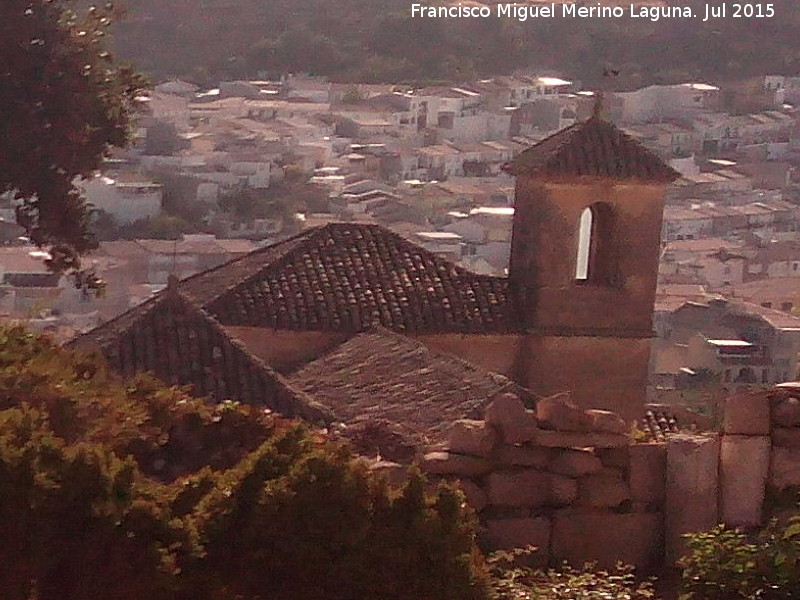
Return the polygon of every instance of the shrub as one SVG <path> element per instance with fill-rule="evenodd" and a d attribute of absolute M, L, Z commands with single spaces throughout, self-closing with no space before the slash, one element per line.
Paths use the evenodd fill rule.
<path fill-rule="evenodd" d="M 689 553 L 680 560 L 682 600 L 787 600 L 800 597 L 800 517 L 793 517 L 787 525 L 780 525 L 774 520 L 764 529 L 752 535 L 720 525 L 709 532 L 687 534 Z"/>
<path fill-rule="evenodd" d="M 191 572 L 188 598 L 205 600 L 204 590 L 223 588 L 244 598 L 327 600 L 474 599 L 484 598 L 482 571 L 474 545 L 472 525 L 466 513 L 461 494 L 444 486 L 432 496 L 425 493 L 423 477 L 415 473 L 401 490 L 393 492 L 382 481 L 370 476 L 363 464 L 354 462 L 345 447 L 328 443 L 315 444 L 303 427 L 292 428 L 266 443 L 235 468 L 225 473 L 198 503 L 190 518 L 202 535 L 206 555 Z"/>
<path fill-rule="evenodd" d="M 508 552 L 496 552 L 488 559 L 492 569 L 492 597 L 497 600 L 656 600 L 656 594 L 651 580 L 638 581 L 631 566 L 619 564 L 612 570 L 601 570 L 592 564 L 586 564 L 579 570 L 565 564 L 559 569 L 540 570 L 520 565 L 520 558 L 533 552 L 533 548 Z"/>

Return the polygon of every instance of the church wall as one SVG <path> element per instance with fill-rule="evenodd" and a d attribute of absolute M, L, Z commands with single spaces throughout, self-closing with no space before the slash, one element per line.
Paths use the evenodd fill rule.
<path fill-rule="evenodd" d="M 427 334 L 415 337 L 432 349 L 451 353 L 477 365 L 504 375 L 538 395 L 545 396 L 569 390 L 575 402 L 583 408 L 600 408 L 616 411 L 628 421 L 641 420 L 644 412 L 650 345 L 650 338 L 630 338 L 593 336 L 496 335 Z"/>
<path fill-rule="evenodd" d="M 226 331 L 232 336 L 238 339 L 246 345 L 249 351 L 280 373 L 287 373 L 318 357 L 323 353 L 346 341 L 351 336 L 347 334 L 332 332 L 277 330 L 255 327 L 225 326 Z"/>
<path fill-rule="evenodd" d="M 470 334 L 419 334 L 412 336 L 431 349 L 450 353 L 474 364 L 506 376 L 515 381 L 519 382 L 519 378 L 515 376 L 516 362 L 520 345 L 525 337 L 519 334 L 496 334 L 492 335 Z"/>
<path fill-rule="evenodd" d="M 520 362 L 524 364 L 527 380 L 518 382 L 538 395 L 546 396 L 569 390 L 573 401 L 582 408 L 597 408 L 615 411 L 628 422 L 642 419 L 646 400 L 646 387 L 650 346 L 650 338 L 634 338 L 571 336 L 544 336 L 530 335 L 526 341 L 526 346 L 520 356 Z"/>

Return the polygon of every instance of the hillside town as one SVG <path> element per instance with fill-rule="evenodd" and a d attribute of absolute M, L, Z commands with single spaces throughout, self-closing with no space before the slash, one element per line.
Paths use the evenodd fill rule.
<path fill-rule="evenodd" d="M 339 84 L 314 76 L 289 76 L 277 81 L 233 81 L 208 91 L 179 80 L 163 82 L 142 98 L 134 148 L 116 152 L 102 173 L 82 183 L 102 242 L 87 261 L 106 283 L 102 295 L 78 288 L 46 270 L 47 254 L 28 244 L 14 223 L 14 207 L 8 203 L 0 211 L 2 226 L 0 309 L 3 320 L 19 320 L 64 339 L 102 324 L 153 296 L 174 276 L 178 281 L 308 230 L 333 223 L 379 225 L 477 275 L 508 277 L 514 209 L 514 180 L 503 168 L 525 149 L 589 117 L 597 104 L 596 92 L 559 77 L 520 74 L 472 81 L 458 86 L 436 85 L 414 89 L 402 86 Z M 633 91 L 603 94 L 603 115 L 663 159 L 681 175 L 666 191 L 650 374 L 651 400 L 684 398 L 687 392 L 716 383 L 729 390 L 741 385 L 771 385 L 796 378 L 800 333 L 800 132 L 800 78 L 769 76 L 721 88 L 704 82 L 653 86 Z"/>

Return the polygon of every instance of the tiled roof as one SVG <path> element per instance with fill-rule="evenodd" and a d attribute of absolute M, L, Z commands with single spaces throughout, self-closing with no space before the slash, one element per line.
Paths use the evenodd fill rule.
<path fill-rule="evenodd" d="M 497 333 L 519 331 L 520 324 L 507 279 L 474 274 L 379 226 L 359 224 L 337 223 L 309 230 L 284 242 L 262 249 L 182 282 L 181 289 L 225 325 L 249 326 L 299 330 L 364 331 L 379 325 L 400 332 L 436 332 Z"/>
<path fill-rule="evenodd" d="M 287 378 L 292 386 L 316 398 L 332 411 L 339 420 L 351 424 L 367 420 L 389 422 L 405 436 L 418 442 L 436 441 L 444 429 L 456 419 L 467 418 L 482 419 L 485 407 L 497 393 L 514 392 L 530 405 L 534 402 L 533 394 L 504 376 L 483 369 L 454 356 L 429 349 L 424 344 L 381 328 L 357 335 Z"/>
<path fill-rule="evenodd" d="M 540 178 L 571 181 L 576 177 L 608 178 L 649 182 L 670 182 L 678 178 L 679 174 L 662 161 L 657 155 L 623 132 L 612 123 L 595 116 L 560 131 L 524 151 L 506 166 L 506 170 L 515 175 L 532 175 Z"/>
<path fill-rule="evenodd" d="M 143 372 L 149 372 L 171 385 L 191 385 L 195 394 L 210 397 L 218 401 L 230 399 L 268 407 L 289 417 L 300 417 L 313 421 L 329 421 L 330 414 L 306 395 L 290 387 L 284 379 L 263 362 L 249 353 L 241 343 L 231 339 L 220 325 L 210 316 L 187 300 L 172 287 L 154 298 L 98 328 L 72 340 L 69 345 L 77 349 L 101 352 L 116 371 L 127 377 Z"/>

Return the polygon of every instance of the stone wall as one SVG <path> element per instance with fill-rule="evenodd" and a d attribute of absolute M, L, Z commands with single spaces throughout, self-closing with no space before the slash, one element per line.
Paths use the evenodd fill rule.
<path fill-rule="evenodd" d="M 539 400 L 535 411 L 527 410 L 516 396 L 502 393 L 486 409 L 484 420 L 455 421 L 445 444 L 424 454 L 420 464 L 431 480 L 458 481 L 480 519 L 485 545 L 498 550 L 533 545 L 539 549 L 533 558 L 538 564 L 593 561 L 607 568 L 620 560 L 648 571 L 672 564 L 686 551 L 684 533 L 709 530 L 719 523 L 752 529 L 765 523 L 767 490 L 800 487 L 800 390 L 767 390 L 743 390 L 726 399 L 722 431 L 703 434 L 670 434 L 665 443 L 632 443 L 625 421 L 611 411 L 579 409 L 565 393 Z M 380 463 L 375 466 L 400 472 L 399 465 Z"/>
<path fill-rule="evenodd" d="M 794 487 L 800 487 L 800 389 L 773 391 L 768 397 L 771 410 L 771 435 L 769 483 L 774 489 L 779 491 Z"/>
<path fill-rule="evenodd" d="M 432 479 L 458 479 L 470 503 L 479 514 L 488 546 L 504 549 L 532 545 L 539 549 L 534 558 L 540 563 L 565 560 L 578 564 L 592 560 L 611 567 L 618 559 L 645 569 L 655 568 L 662 563 L 665 488 L 666 448 L 664 444 L 630 444 L 627 423 L 614 413 L 600 410 L 580 410 L 564 394 L 540 400 L 535 412 L 526 410 L 520 400 L 510 393 L 496 397 L 487 408 L 484 421 L 461 420 L 453 425 L 445 448 L 426 454 L 420 465 Z"/>

